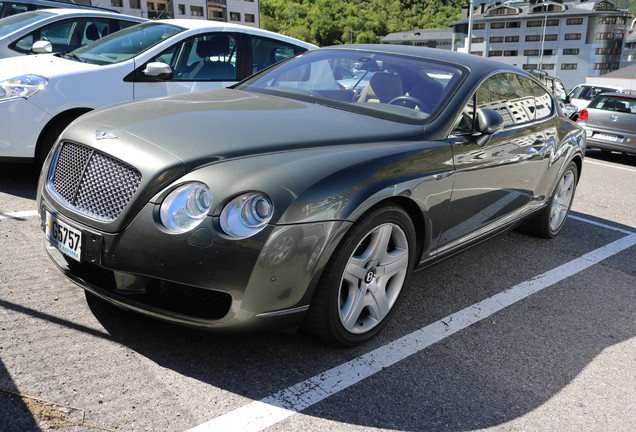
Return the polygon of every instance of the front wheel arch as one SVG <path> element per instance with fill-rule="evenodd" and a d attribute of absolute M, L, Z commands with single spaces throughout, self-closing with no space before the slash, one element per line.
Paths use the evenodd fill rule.
<path fill-rule="evenodd" d="M 42 165 L 53 145 L 61 133 L 69 124 L 80 116 L 92 110 L 89 108 L 75 108 L 58 114 L 49 121 L 40 134 L 37 141 L 35 152 L 35 162 L 38 166 Z"/>

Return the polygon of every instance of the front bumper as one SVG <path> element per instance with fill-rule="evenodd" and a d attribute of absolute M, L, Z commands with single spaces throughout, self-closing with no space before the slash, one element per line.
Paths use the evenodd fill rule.
<path fill-rule="evenodd" d="M 301 323 L 310 301 L 313 290 L 332 250 L 332 244 L 342 235 L 348 224 L 344 222 L 329 222 L 270 227 L 251 238 L 237 241 L 225 238 L 217 232 L 216 218 L 209 218 L 192 233 L 181 235 L 166 234 L 158 228 L 154 220 L 155 206 L 149 203 L 122 232 L 114 233 L 102 232 L 76 222 L 48 196 L 43 196 L 40 202 L 40 214 L 43 231 L 45 227 L 46 211 L 82 232 L 82 263 L 77 262 L 67 257 L 45 239 L 47 253 L 68 278 L 89 292 L 117 306 L 156 318 L 191 327 L 220 330 L 257 330 L 292 327 Z"/>
<path fill-rule="evenodd" d="M 0 160 L 3 159 L 11 160 L 21 158 L 34 158 L 38 138 L 41 132 L 52 117 L 47 113 L 26 99 L 19 98 L 0 102 Z"/>

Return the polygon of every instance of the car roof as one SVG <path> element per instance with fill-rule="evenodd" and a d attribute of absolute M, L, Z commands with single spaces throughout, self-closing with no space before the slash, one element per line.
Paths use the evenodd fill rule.
<path fill-rule="evenodd" d="M 194 30 L 201 29 L 209 29 L 213 31 L 235 32 L 244 33 L 272 38 L 293 44 L 302 46 L 308 49 L 314 49 L 318 46 L 291 37 L 254 27 L 231 23 L 207 20 L 185 19 L 160 19 L 153 22 L 172 24 L 188 29 Z"/>
<path fill-rule="evenodd" d="M 69 8 L 49 8 L 45 9 L 40 9 L 36 11 L 30 11 L 33 12 L 46 12 L 54 15 L 63 16 L 71 15 L 72 16 L 104 16 L 127 19 L 133 19 L 142 22 L 148 21 L 148 19 L 130 15 L 122 14 L 115 11 L 111 11 L 95 9 Z"/>

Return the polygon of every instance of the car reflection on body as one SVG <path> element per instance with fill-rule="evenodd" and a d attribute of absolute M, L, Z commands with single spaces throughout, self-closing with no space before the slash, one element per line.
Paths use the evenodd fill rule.
<path fill-rule="evenodd" d="M 100 109 L 81 117 L 65 130 L 49 155 L 41 173 L 38 203 L 47 252 L 65 274 L 88 292 L 118 306 L 177 323 L 215 330 L 254 330 L 302 326 L 318 337 L 334 345 L 356 345 L 374 337 L 396 312 L 413 271 L 521 223 L 529 233 L 550 239 L 563 229 L 573 198 L 583 159 L 585 137 L 580 127 L 557 113 L 553 96 L 525 71 L 488 59 L 439 50 L 400 46 L 349 46 L 318 49 L 284 62 L 229 88 L 136 102 Z M 373 76 L 359 94 L 340 85 L 341 69 L 373 71 Z"/>
<path fill-rule="evenodd" d="M 593 101 L 581 112 L 577 122 L 586 130 L 587 148 L 597 148 L 607 151 L 616 151 L 636 155 L 636 95 L 611 93 L 604 93 L 595 97 Z"/>

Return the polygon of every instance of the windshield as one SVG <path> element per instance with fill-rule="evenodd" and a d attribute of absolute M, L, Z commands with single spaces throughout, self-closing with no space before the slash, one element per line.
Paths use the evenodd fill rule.
<path fill-rule="evenodd" d="M 433 60 L 357 50 L 331 49 L 321 49 L 300 56 L 254 77 L 240 84 L 237 88 L 250 91 L 261 91 L 303 99 L 376 115 L 400 116 L 410 120 L 421 120 L 429 118 L 442 104 L 443 100 L 457 84 L 462 73 L 459 67 L 438 63 Z"/>
<path fill-rule="evenodd" d="M 155 45 L 185 30 L 184 28 L 169 24 L 154 22 L 149 22 L 129 27 L 119 31 L 77 49 L 72 54 L 72 58 L 89 63 L 102 65 L 119 63 L 134 57 Z"/>
<path fill-rule="evenodd" d="M 0 37 L 3 37 L 34 23 L 45 19 L 54 15 L 47 12 L 26 12 L 10 16 L 0 19 Z"/>

